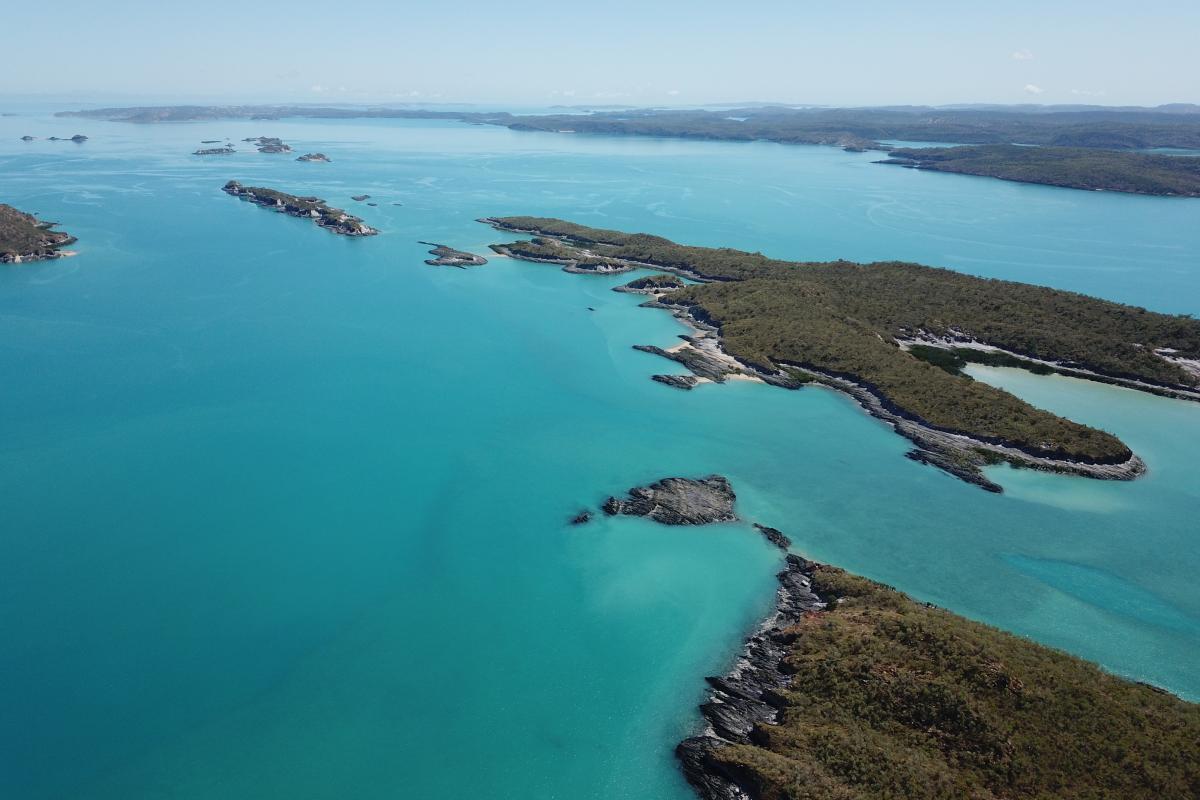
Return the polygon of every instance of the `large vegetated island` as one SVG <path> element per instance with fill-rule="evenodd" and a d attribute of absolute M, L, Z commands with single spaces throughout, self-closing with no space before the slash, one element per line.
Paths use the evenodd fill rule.
<path fill-rule="evenodd" d="M 504 112 L 442 111 L 412 108 L 285 106 L 181 106 L 96 109 L 62 114 L 140 123 L 214 119 L 279 117 L 451 119 L 478 124 L 501 125 L 515 130 L 566 133 L 649 136 L 711 140 L 833 145 L 852 150 L 894 150 L 889 141 L 940 142 L 968 145 L 1037 145 L 1041 154 L 1004 150 L 970 151 L 940 157 L 929 154 L 918 164 L 904 151 L 909 164 L 946 172 L 959 172 L 1062 187 L 1162 195 L 1195 196 L 1199 159 L 1181 155 L 1167 160 L 1126 152 L 1127 158 L 1117 158 L 1118 152 L 1165 148 L 1200 151 L 1200 106 L 1178 104 L 1151 108 L 1003 106 L 945 107 L 905 106 L 865 108 L 805 108 L 766 106 L 720 109 L 632 109 L 544 115 L 515 115 Z M 1111 153 L 1107 158 L 1090 151 Z"/>
<path fill-rule="evenodd" d="M 952 361 L 974 360 L 1055 371 L 1186 399 L 1200 399 L 1200 322 L 1187 316 L 1168 315 L 1045 287 L 976 277 L 910 263 L 790 262 L 738 250 L 684 246 L 656 236 L 597 229 L 548 218 L 508 217 L 483 220 L 502 230 L 535 235 L 532 239 L 493 247 L 501 255 L 560 264 L 570 271 L 604 273 L 651 267 L 701 282 L 683 287 L 661 280 L 639 290 L 653 296 L 652 305 L 670 310 L 700 333 L 679 349 L 643 348 L 675 359 L 703 378 L 715 380 L 737 371 L 792 389 L 814 381 L 846 392 L 918 446 L 910 455 L 996 492 L 1000 488 L 985 478 L 979 468 L 998 461 L 1101 478 L 1130 479 L 1144 472 L 1143 462 L 1116 436 L 1039 409 L 1007 392 L 960 374 Z"/>
<path fill-rule="evenodd" d="M 16 263 L 57 258 L 68 255 L 62 248 L 76 241 L 75 237 L 64 232 L 51 230 L 56 223 L 39 221 L 34 215 L 23 212 L 7 204 L 0 204 L 0 263 Z"/>

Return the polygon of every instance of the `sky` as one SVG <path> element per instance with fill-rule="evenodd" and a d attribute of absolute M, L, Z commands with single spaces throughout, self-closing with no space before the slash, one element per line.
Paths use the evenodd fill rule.
<path fill-rule="evenodd" d="M 1163 0 L 1135 5 L 1107 0 L 857 2 L 845 4 L 804 0 L 607 0 L 582 3 L 544 0 L 441 0 L 437 2 L 384 2 L 180 3 L 174 0 L 56 0 L 48 4 L 8 2 L 1 18 L 4 62 L 0 98 L 141 102 L 483 103 L 525 105 L 677 105 L 753 101 L 838 105 L 992 103 L 1143 105 L 1200 100 L 1200 0 Z"/>

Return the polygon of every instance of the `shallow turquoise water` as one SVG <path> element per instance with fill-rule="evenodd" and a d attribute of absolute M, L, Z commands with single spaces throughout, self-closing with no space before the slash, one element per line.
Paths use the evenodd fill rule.
<path fill-rule="evenodd" d="M 1200 405 L 1001 369 L 974 374 L 1125 438 L 1151 465 L 1146 479 L 1123 485 L 997 469 L 1008 494 L 993 496 L 901 458 L 906 444 L 841 396 L 818 389 L 789 392 L 741 382 L 680 393 L 646 379 L 666 364 L 629 346 L 672 341 L 677 324 L 608 289 L 622 278 L 586 278 L 501 259 L 471 271 L 425 267 L 419 238 L 480 251 L 498 235 L 472 220 L 485 214 L 534 213 L 801 258 L 912 259 L 985 275 L 1039 282 L 1176 312 L 1200 312 L 1200 203 L 1035 187 L 883 167 L 833 148 L 554 136 L 432 122 L 253 122 L 140 127 L 27 116 L 0 119 L 0 199 L 56 220 L 80 238 L 78 258 L 0 270 L 0 759 L 0 797 L 329 798 L 358 797 L 689 798 L 671 760 L 672 743 L 695 727 L 703 676 L 728 663 L 742 634 L 769 605 L 777 555 L 744 525 L 678 531 L 628 519 L 567 527 L 577 508 L 661 475 L 723 472 L 736 484 L 742 516 L 785 529 L 801 552 L 894 584 L 922 598 L 1100 661 L 1111 669 L 1200 699 L 1200 591 L 1196 587 Z M 218 190 L 230 178 L 318 195 L 353 208 L 385 235 L 355 242 L 231 199 Z M 207 160 L 187 156 L 202 140 L 266 134 L 332 157 L 325 166 L 252 153 Z M 18 136 L 76 133 L 93 137 L 84 145 L 17 141 Z M 351 203 L 363 191 L 378 207 Z"/>

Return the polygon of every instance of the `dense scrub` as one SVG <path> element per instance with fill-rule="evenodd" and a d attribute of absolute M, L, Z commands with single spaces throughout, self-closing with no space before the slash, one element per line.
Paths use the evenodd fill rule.
<path fill-rule="evenodd" d="M 673 290 L 667 300 L 691 306 L 694 314 L 719 326 L 726 350 L 745 362 L 771 372 L 797 367 L 849 379 L 869 388 L 894 410 L 931 427 L 1017 447 L 1033 455 L 1112 464 L 1129 458 L 1130 450 L 1114 436 L 1037 409 L 1007 392 L 936 367 L 902 349 L 897 341 L 923 336 L 971 339 L 1024 355 L 1116 377 L 1171 387 L 1196 387 L 1199 379 L 1154 352 L 1166 348 L 1188 357 L 1200 359 L 1200 323 L 1190 317 L 1161 314 L 1068 292 L 1013 282 L 984 279 L 909 263 L 786 262 L 743 251 L 682 246 L 660 237 L 583 227 L 558 220 L 510 216 L 493 222 L 504 228 L 541 233 L 536 243 L 517 243 L 514 253 L 530 248 L 543 258 L 633 261 L 678 271 L 710 281 Z"/>
<path fill-rule="evenodd" d="M 1200 708 L 1160 691 L 1106 674 L 1093 664 L 913 600 L 889 588 L 830 567 L 815 566 L 812 588 L 831 604 L 828 610 L 812 613 L 785 633 L 790 641 L 786 663 L 794 675 L 791 685 L 779 695 L 780 725 L 760 725 L 751 736 L 753 744 L 722 746 L 713 756 L 760 800 L 874 800 L 879 797 L 912 800 L 983 800 L 1049 798 L 1071 800 L 1153 800 L 1200 797 Z"/>

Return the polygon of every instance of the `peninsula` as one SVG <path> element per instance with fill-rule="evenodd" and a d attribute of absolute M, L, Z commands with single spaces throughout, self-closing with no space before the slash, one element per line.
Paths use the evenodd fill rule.
<path fill-rule="evenodd" d="M 728 675 L 707 678 L 711 694 L 701 708 L 708 730 L 681 742 L 675 750 L 685 775 L 703 800 L 780 800 L 784 798 L 860 800 L 888 797 L 912 800 L 1066 798 L 1070 800 L 1153 800 L 1200 796 L 1200 707 L 1155 688 L 1109 675 L 1093 664 L 907 597 L 884 585 L 788 553 L 773 614 L 747 641 L 737 664 Z"/>
<path fill-rule="evenodd" d="M 1106 479 L 1133 479 L 1144 472 L 1144 462 L 1114 435 L 1041 410 L 1000 389 L 929 362 L 930 351 L 961 358 L 961 350 L 1007 359 L 1012 365 L 1053 371 L 1186 399 L 1200 400 L 1200 321 L 1184 316 L 1166 315 L 1059 290 L 1006 281 L 990 280 L 910 263 L 788 262 L 737 250 L 683 246 L 656 236 L 597 229 L 549 218 L 509 217 L 481 220 L 501 230 L 533 235 L 530 240 L 492 246 L 497 252 L 522 259 L 560 264 L 572 272 L 608 273 L 651 267 L 698 283 L 680 286 L 662 278 L 634 283 L 652 298 L 645 305 L 668 310 L 694 330 L 678 348 L 638 347 L 686 366 L 693 380 L 659 380 L 685 389 L 701 380 L 720 382 L 733 375 L 747 376 L 790 389 L 814 382 L 849 393 L 872 415 L 888 423 L 917 446 L 908 456 L 936 466 L 993 492 L 1001 489 L 982 474 L 981 467 L 997 462 Z"/>
<path fill-rule="evenodd" d="M 981 145 L 946 148 L 892 149 L 888 158 L 876 163 L 897 165 L 918 169 L 992 177 L 1010 181 L 1044 184 L 1068 188 L 1165 196 L 1200 197 L 1200 157 L 1156 155 L 1090 148 L 1036 147 L 1013 145 Z"/>
<path fill-rule="evenodd" d="M 706 728 L 675 747 L 681 769 L 702 800 L 870 800 L 883 797 L 923 800 L 1068 798 L 1074 800 L 1145 800 L 1196 796 L 1200 788 L 1200 708 L 1153 687 L 1112 676 L 1091 663 L 910 598 L 892 588 L 788 552 L 792 541 L 779 530 L 754 522 L 753 527 L 785 554 L 774 608 L 746 642 L 728 674 L 708 677 L 709 694 L 700 707 Z M 667 525 L 699 525 L 736 521 L 734 489 L 723 476 L 668 478 L 629 491 L 629 499 L 608 498 L 604 512 L 645 517 Z M 573 522 L 588 520 L 584 510 Z"/>
<path fill-rule="evenodd" d="M 34 215 L 22 212 L 7 204 L 0 204 L 0 263 L 10 264 L 57 258 L 71 254 L 61 248 L 75 242 L 75 237 L 63 232 L 52 230 L 56 223 L 39 221 Z"/>
<path fill-rule="evenodd" d="M 318 226 L 337 234 L 348 236 L 368 236 L 378 234 L 377 230 L 365 224 L 363 220 L 340 209 L 328 206 L 324 200 L 310 196 L 304 197 L 293 195 L 262 187 L 246 187 L 236 181 L 230 181 L 221 189 L 228 194 L 278 212 L 297 217 L 312 219 Z"/>

